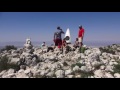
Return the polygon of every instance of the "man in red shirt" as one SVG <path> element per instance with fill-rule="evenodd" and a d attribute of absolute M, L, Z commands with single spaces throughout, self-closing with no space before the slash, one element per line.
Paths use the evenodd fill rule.
<path fill-rule="evenodd" d="M 83 43 L 84 32 L 85 32 L 83 28 L 81 27 L 83 26 L 79 26 L 78 38 L 79 40 L 80 47 L 82 47 Z"/>

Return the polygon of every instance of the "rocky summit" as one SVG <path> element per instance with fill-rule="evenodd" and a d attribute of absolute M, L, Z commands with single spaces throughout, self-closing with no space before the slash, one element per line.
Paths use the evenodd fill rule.
<path fill-rule="evenodd" d="M 36 48 L 32 46 L 30 39 L 28 39 L 25 44 L 24 47 L 25 48 L 19 48 L 15 50 L 11 49 L 12 50 L 4 50 L 0 52 L 0 78 L 120 78 L 120 45 L 112 44 L 114 45 L 98 48 L 94 48 L 88 47 L 84 45 L 85 50 L 83 51 L 85 52 L 80 52 L 79 48 L 75 49 L 72 45 L 69 45 L 70 50 L 68 52 L 67 49 L 63 49 L 63 51 L 62 51 L 57 48 L 54 49 L 54 51 L 47 51 L 49 47 L 45 46 L 40 48 Z"/>

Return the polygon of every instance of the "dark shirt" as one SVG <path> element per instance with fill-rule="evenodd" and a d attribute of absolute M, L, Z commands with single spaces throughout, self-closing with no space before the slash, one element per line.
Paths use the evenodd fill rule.
<path fill-rule="evenodd" d="M 63 34 L 65 33 L 61 30 L 58 31 L 54 33 L 55 37 L 55 39 L 62 39 L 61 36 L 62 32 Z"/>

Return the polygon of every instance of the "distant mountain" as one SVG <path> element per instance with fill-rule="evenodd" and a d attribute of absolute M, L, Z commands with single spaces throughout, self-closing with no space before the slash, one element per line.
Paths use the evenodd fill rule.
<path fill-rule="evenodd" d="M 97 47 L 110 45 L 115 44 L 120 44 L 120 42 L 112 42 L 108 41 L 110 42 L 106 42 L 100 41 L 102 42 L 96 41 L 84 41 L 83 43 L 88 46 Z M 13 45 L 17 47 L 23 47 L 25 43 L 26 42 L 0 42 L 0 48 L 2 48 L 7 45 Z M 42 42 L 32 41 L 32 44 L 35 46 L 39 46 L 43 43 Z M 52 44 L 54 44 L 54 42 L 48 41 L 45 43 L 49 46 Z M 75 41 L 70 42 L 73 44 L 74 44 Z"/>

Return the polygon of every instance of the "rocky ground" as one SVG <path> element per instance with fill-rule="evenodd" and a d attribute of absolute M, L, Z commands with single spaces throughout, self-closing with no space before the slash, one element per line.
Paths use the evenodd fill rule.
<path fill-rule="evenodd" d="M 37 48 L 32 47 L 30 48 L 23 48 L 15 50 L 12 49 L 7 51 L 8 50 L 1 51 L 0 54 L 0 78 L 120 78 L 120 45 L 112 45 L 107 47 L 95 48 L 85 47 L 86 49 L 84 53 L 80 53 L 79 49 L 75 49 L 71 46 L 70 50 L 68 53 L 64 48 L 63 52 L 56 48 L 54 51 L 51 51 L 47 52 L 47 47 Z"/>

